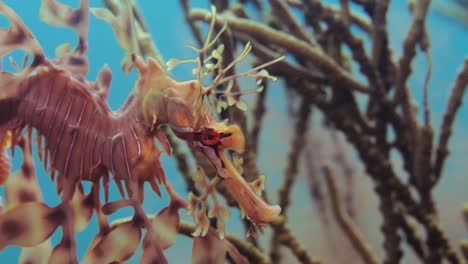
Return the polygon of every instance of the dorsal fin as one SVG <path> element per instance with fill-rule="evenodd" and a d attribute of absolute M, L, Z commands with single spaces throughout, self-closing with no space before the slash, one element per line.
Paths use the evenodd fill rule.
<path fill-rule="evenodd" d="M 98 74 L 95 85 L 96 90 L 95 92 L 99 98 L 100 98 L 104 101 L 106 101 L 109 93 L 109 89 L 112 78 L 112 73 L 110 69 L 107 65 L 104 65 Z"/>

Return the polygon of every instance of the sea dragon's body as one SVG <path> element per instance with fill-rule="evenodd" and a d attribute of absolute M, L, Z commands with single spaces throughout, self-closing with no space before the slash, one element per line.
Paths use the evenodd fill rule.
<path fill-rule="evenodd" d="M 155 190 L 159 193 L 158 185 L 154 180 L 163 181 L 164 177 L 159 161 L 160 150 L 158 150 L 153 139 L 156 132 L 149 131 L 141 119 L 135 97 L 131 97 L 121 110 L 117 112 L 111 112 L 107 105 L 80 81 L 69 76 L 65 71 L 45 67 L 38 70 L 19 83 L 17 95 L 6 100 L 0 100 L 0 111 L 7 114 L 0 124 L 4 129 L 16 131 L 22 130 L 24 126 L 35 128 L 40 135 L 45 139 L 45 160 L 49 159 L 51 167 L 59 173 L 63 179 L 62 186 L 72 186 L 82 180 L 97 182 L 103 176 L 111 173 L 116 180 L 123 180 L 138 179 L 141 186 L 144 181 L 149 181 Z"/>
<path fill-rule="evenodd" d="M 198 80 L 183 82 L 174 81 L 154 58 L 146 60 L 130 52 L 127 62 L 138 70 L 139 76 L 134 90 L 121 108 L 115 112 L 111 111 L 106 101 L 111 79 L 111 72 L 105 66 L 94 83 L 85 79 L 88 65 L 85 54 L 87 47 L 88 8 L 86 0 L 82 0 L 79 8 L 74 10 L 53 0 L 43 0 L 41 16 L 51 24 L 72 27 L 78 32 L 79 44 L 74 51 L 62 50 L 62 55 L 53 60 L 47 59 L 37 41 L 13 10 L 0 1 L 0 12 L 12 22 L 8 30 L 0 29 L 0 57 L 14 50 L 21 49 L 32 55 L 32 61 L 16 73 L 0 71 L 0 145 L 5 147 L 7 140 L 14 147 L 24 128 L 28 131 L 30 139 L 33 128 L 37 131 L 36 135 L 40 159 L 46 164 L 50 163 L 50 174 L 56 179 L 58 192 L 62 192 L 62 204 L 52 210 L 43 204 L 29 204 L 0 216 L 0 249 L 8 244 L 29 245 L 34 242 L 21 240 L 21 232 L 2 233 L 2 227 L 9 226 L 14 222 L 18 230 L 29 230 L 36 224 L 19 218 L 33 209 L 44 216 L 39 223 L 45 231 L 35 238 L 38 242 L 43 241 L 61 224 L 63 228 L 63 240 L 54 250 L 54 259 L 64 258 L 76 263 L 73 220 L 76 213 L 71 201 L 77 189 L 82 191 L 81 181 L 91 181 L 93 186 L 86 203 L 94 208 L 98 215 L 102 237 L 109 232 L 102 220 L 102 212 L 111 213 L 121 207 L 129 205 L 135 208 L 134 221 L 127 226 L 122 225 L 122 229 L 129 230 L 143 226 L 148 230 L 152 258 L 157 263 L 166 263 L 162 250 L 152 226 L 141 206 L 144 182 L 149 182 L 154 191 L 160 195 L 159 184 L 163 184 L 171 195 L 171 200 L 177 200 L 166 181 L 159 159 L 162 150 L 157 147 L 156 137 L 166 152 L 170 153 L 169 143 L 159 128 L 162 124 L 169 126 L 179 138 L 186 140 L 191 148 L 204 154 L 211 162 L 218 174 L 213 185 L 222 179 L 237 199 L 241 207 L 252 222 L 260 227 L 268 224 L 279 212 L 279 206 L 270 206 L 256 195 L 224 154 L 225 149 L 243 152 L 245 141 L 239 126 L 218 122 L 205 104 L 206 95 L 215 87 L 204 89 L 200 72 Z M 109 174 L 118 186 L 123 199 L 103 208 L 99 200 L 99 191 L 102 178 L 107 203 Z M 125 12 L 131 12 L 127 2 L 127 11 L 122 11 L 120 29 L 130 29 L 120 36 L 131 38 L 132 19 Z M 0 164 L 5 164 L 4 147 L 0 147 Z M 104 239 L 95 247 L 104 247 L 109 240 Z M 99 250 L 94 250 L 95 259 L 103 253 Z M 5 175 L 0 169 L 0 180 L 5 181 Z M 218 75 L 219 84 L 223 82 L 222 75 Z M 101 16 L 109 18 L 109 14 L 101 12 Z M 203 68 L 203 62 L 199 62 L 199 68 Z M 126 195 L 121 183 L 125 184 Z M 129 256 L 124 255 L 120 261 Z"/>

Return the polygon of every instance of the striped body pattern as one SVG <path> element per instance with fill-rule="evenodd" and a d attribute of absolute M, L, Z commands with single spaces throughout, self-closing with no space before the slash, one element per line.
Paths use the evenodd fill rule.
<path fill-rule="evenodd" d="M 62 185 L 73 185 L 82 180 L 95 181 L 111 173 L 115 180 L 128 180 L 133 177 L 141 180 L 141 186 L 144 180 L 150 181 L 152 186 L 159 192 L 156 180 L 164 182 L 164 176 L 160 165 L 158 161 L 160 152 L 152 139 L 139 120 L 131 98 L 124 109 L 115 113 L 111 112 L 105 103 L 89 89 L 79 81 L 69 77 L 65 72 L 46 69 L 38 71 L 20 84 L 21 98 L 15 106 L 16 117 L 15 126 L 9 129 L 15 130 L 24 126 L 29 126 L 35 128 L 40 136 L 45 140 L 43 161 L 51 165 L 51 173 L 58 172 L 63 179 Z M 156 175 L 142 174 L 143 171 L 157 173 Z M 144 160 L 142 152 L 146 153 Z"/>

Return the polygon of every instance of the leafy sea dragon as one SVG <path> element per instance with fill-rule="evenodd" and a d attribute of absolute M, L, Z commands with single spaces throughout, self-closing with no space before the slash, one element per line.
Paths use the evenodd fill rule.
<path fill-rule="evenodd" d="M 155 137 L 161 142 L 166 152 L 170 153 L 170 148 L 166 138 L 159 128 L 162 124 L 169 126 L 178 137 L 186 141 L 191 148 L 204 154 L 216 169 L 218 176 L 211 182 L 210 188 L 221 181 L 228 187 L 249 219 L 257 226 L 266 226 L 281 212 L 279 206 L 270 206 L 261 199 L 239 173 L 225 154 L 225 150 L 244 151 L 245 140 L 239 126 L 217 121 L 209 107 L 213 104 L 213 97 L 219 97 L 216 87 L 225 84 L 232 85 L 232 81 L 241 76 L 249 76 L 259 79 L 271 77 L 262 69 L 282 58 L 267 63 L 242 74 L 231 76 L 224 75 L 228 70 L 245 57 L 250 49 L 249 44 L 234 62 L 222 68 L 222 47 L 213 48 L 219 36 L 212 38 L 215 12 L 204 47 L 198 51 L 196 81 L 178 82 L 171 78 L 158 61 L 152 57 L 145 60 L 134 52 L 135 37 L 134 28 L 128 1 L 124 1 L 125 7 L 117 17 L 103 10 L 95 9 L 94 13 L 98 16 L 112 22 L 119 42 L 128 52 L 125 62 L 127 69 L 135 67 L 139 74 L 134 90 L 120 109 L 112 113 L 106 102 L 111 76 L 110 70 L 104 66 L 94 83 L 85 79 L 88 68 L 86 53 L 89 9 L 87 0 L 81 0 L 79 8 L 73 9 L 54 0 L 42 0 L 41 18 L 52 25 L 68 26 L 76 30 L 79 38 L 77 47 L 71 51 L 67 45 L 60 48 L 56 59 L 49 60 L 33 35 L 13 10 L 0 1 L 0 13 L 11 21 L 10 29 L 0 29 L 0 57 L 4 56 L 14 50 L 21 49 L 33 56 L 31 63 L 15 73 L 0 71 L 0 139 L 11 133 L 14 148 L 24 128 L 29 132 L 36 130 L 39 154 L 46 167 L 50 161 L 50 174 L 55 179 L 62 201 L 60 205 L 52 209 L 41 203 L 28 203 L 7 212 L 0 217 L 0 245 L 31 245 L 31 237 L 24 234 L 34 226 L 43 225 L 34 238 L 38 244 L 47 239 L 60 224 L 63 228 L 62 242 L 54 249 L 55 254 L 76 264 L 73 213 L 72 199 L 81 181 L 90 181 L 93 187 L 89 196 L 94 198 L 92 204 L 99 217 L 101 212 L 111 213 L 123 206 L 132 206 L 135 211 L 133 224 L 125 228 L 143 227 L 147 229 L 155 263 L 166 263 L 156 232 L 141 205 L 143 198 L 143 183 L 149 182 L 153 190 L 160 196 L 159 184 L 163 184 L 172 194 L 158 158 L 162 151 L 156 146 Z M 100 180 L 102 179 L 107 203 L 109 174 L 111 174 L 122 196 L 122 200 L 110 203 L 102 207 L 99 201 Z M 219 72 L 209 86 L 203 86 L 203 75 L 215 69 Z M 228 88 L 221 93 L 228 99 L 226 104 L 242 106 Z M 25 215 L 31 215 L 32 209 L 40 220 L 33 223 L 27 219 L 19 219 Z M 213 58 L 219 62 L 215 65 L 206 63 Z M 7 232 L 7 226 L 13 226 L 16 232 Z"/>

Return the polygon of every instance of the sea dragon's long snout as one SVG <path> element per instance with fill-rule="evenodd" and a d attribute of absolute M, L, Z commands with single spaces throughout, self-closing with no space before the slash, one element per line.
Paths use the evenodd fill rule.
<path fill-rule="evenodd" d="M 242 176 L 225 153 L 225 150 L 232 150 L 240 154 L 244 153 L 245 145 L 245 138 L 239 126 L 235 125 L 228 125 L 224 122 L 214 123 L 211 127 L 202 129 L 201 131 L 186 131 L 179 129 L 173 128 L 177 136 L 189 142 L 192 148 L 195 148 L 203 153 L 210 161 L 217 171 L 218 176 L 239 203 L 240 207 L 253 224 L 261 227 L 266 225 L 273 221 L 276 216 L 281 212 L 281 208 L 277 205 L 269 205 L 260 197 L 255 192 Z"/>

